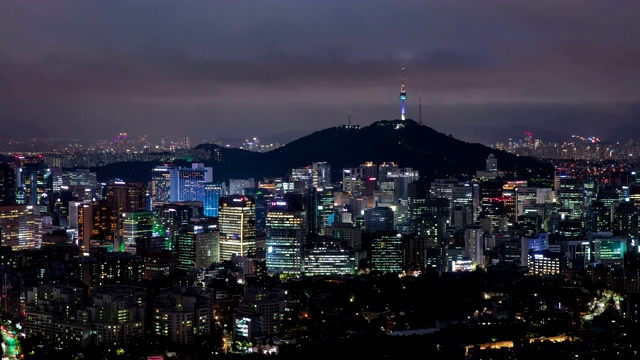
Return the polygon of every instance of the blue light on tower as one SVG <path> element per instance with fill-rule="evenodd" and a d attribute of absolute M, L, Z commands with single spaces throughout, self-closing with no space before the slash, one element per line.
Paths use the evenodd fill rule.
<path fill-rule="evenodd" d="M 405 101 L 407 97 L 405 88 L 404 77 L 404 64 L 402 67 L 402 83 L 401 90 L 399 98 L 400 98 L 402 104 L 401 111 L 401 120 L 405 120 Z"/>

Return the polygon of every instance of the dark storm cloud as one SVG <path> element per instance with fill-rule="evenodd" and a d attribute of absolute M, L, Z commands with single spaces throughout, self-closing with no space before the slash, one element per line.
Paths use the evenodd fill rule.
<path fill-rule="evenodd" d="M 640 101 L 640 26 L 635 18 L 640 3 L 629 1 L 546 1 L 524 2 L 502 1 L 175 1 L 76 1 L 3 1 L 0 6 L 0 120 L 4 126 L 20 121 L 43 133 L 107 138 L 121 131 L 158 137 L 181 131 L 194 134 L 248 136 L 282 132 L 288 128 L 315 130 L 345 122 L 346 112 L 351 109 L 354 121 L 365 125 L 375 120 L 399 117 L 400 66 L 405 63 L 409 117 L 417 118 L 418 93 L 422 95 L 425 116 L 429 116 L 431 127 L 464 137 L 464 128 L 518 123 L 530 104 L 552 110 L 555 103 L 574 107 L 577 111 L 564 113 L 575 125 L 585 104 L 611 104 Z M 612 127 L 635 118 L 624 115 L 614 120 L 615 110 L 596 112 L 608 118 Z M 540 111 L 539 126 L 553 118 L 552 111 Z M 503 110 L 460 112 L 459 107 Z M 10 126 L 3 133 L 12 134 Z"/>

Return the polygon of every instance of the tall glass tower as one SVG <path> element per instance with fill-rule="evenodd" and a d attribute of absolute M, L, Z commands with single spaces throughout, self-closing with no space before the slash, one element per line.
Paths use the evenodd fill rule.
<path fill-rule="evenodd" d="M 220 261 L 231 260 L 233 255 L 244 256 L 255 253 L 256 249 L 256 215 L 255 202 L 254 197 L 238 195 L 233 195 L 221 198 L 218 217 L 220 232 Z"/>
<path fill-rule="evenodd" d="M 288 193 L 281 198 L 278 198 L 273 201 L 267 212 L 266 225 L 266 265 L 268 274 L 299 275 L 302 271 L 304 242 L 307 233 L 306 226 L 306 216 L 302 194 Z"/>

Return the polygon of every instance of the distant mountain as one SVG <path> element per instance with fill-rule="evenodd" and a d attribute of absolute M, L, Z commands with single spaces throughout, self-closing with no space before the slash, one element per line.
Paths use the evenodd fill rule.
<path fill-rule="evenodd" d="M 223 162 L 208 164 L 214 167 L 214 176 L 217 181 L 226 181 L 230 178 L 253 178 L 260 181 L 263 177 L 286 176 L 292 169 L 309 165 L 314 162 L 326 162 L 331 165 L 333 181 L 340 180 L 342 168 L 354 167 L 369 161 L 378 164 L 385 162 L 394 162 L 400 167 L 410 167 L 419 171 L 420 177 L 430 181 L 439 178 L 468 178 L 474 175 L 476 171 L 485 169 L 487 156 L 495 154 L 500 169 L 520 179 L 538 175 L 549 179 L 553 173 L 553 166 L 533 158 L 521 157 L 502 151 L 496 150 L 480 144 L 465 142 L 438 132 L 429 127 L 420 125 L 412 120 L 382 120 L 361 128 L 333 127 L 318 131 L 291 142 L 284 146 L 266 153 L 256 153 L 234 149 L 227 149 L 208 144 L 200 145 L 200 148 L 219 149 Z"/>
<path fill-rule="evenodd" d="M 509 178 L 520 179 L 529 179 L 537 177 L 551 179 L 553 172 L 553 165 L 533 158 L 519 156 L 491 148 L 481 144 L 462 141 L 436 131 L 429 127 L 420 125 L 412 120 L 381 120 L 363 128 L 334 127 L 314 132 L 269 152 L 261 153 L 209 144 L 198 145 L 196 149 L 206 149 L 220 152 L 221 161 L 205 161 L 205 165 L 214 168 L 214 182 L 226 182 L 231 178 L 253 178 L 257 181 L 267 177 L 284 177 L 289 175 L 292 169 L 310 165 L 314 162 L 327 162 L 332 167 L 332 181 L 341 180 L 342 169 L 357 166 L 366 162 L 380 164 L 384 162 L 393 162 L 403 168 L 409 167 L 418 171 L 421 178 L 428 181 L 441 178 L 451 178 L 464 179 L 472 177 L 478 170 L 485 170 L 487 156 L 494 154 L 498 160 L 498 168 L 506 173 Z M 115 177 L 130 181 L 150 181 L 151 170 L 158 162 L 134 163 L 130 162 L 110 165 L 96 169 L 99 181 L 105 181 Z"/>

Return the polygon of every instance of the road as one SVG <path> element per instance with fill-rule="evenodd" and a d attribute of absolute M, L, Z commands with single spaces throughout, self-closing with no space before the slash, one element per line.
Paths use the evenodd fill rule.
<path fill-rule="evenodd" d="M 19 353 L 20 351 L 14 334 L 5 327 L 3 325 L 0 330 L 2 337 L 2 345 L 3 355 L 2 360 L 18 360 L 20 355 Z"/>

